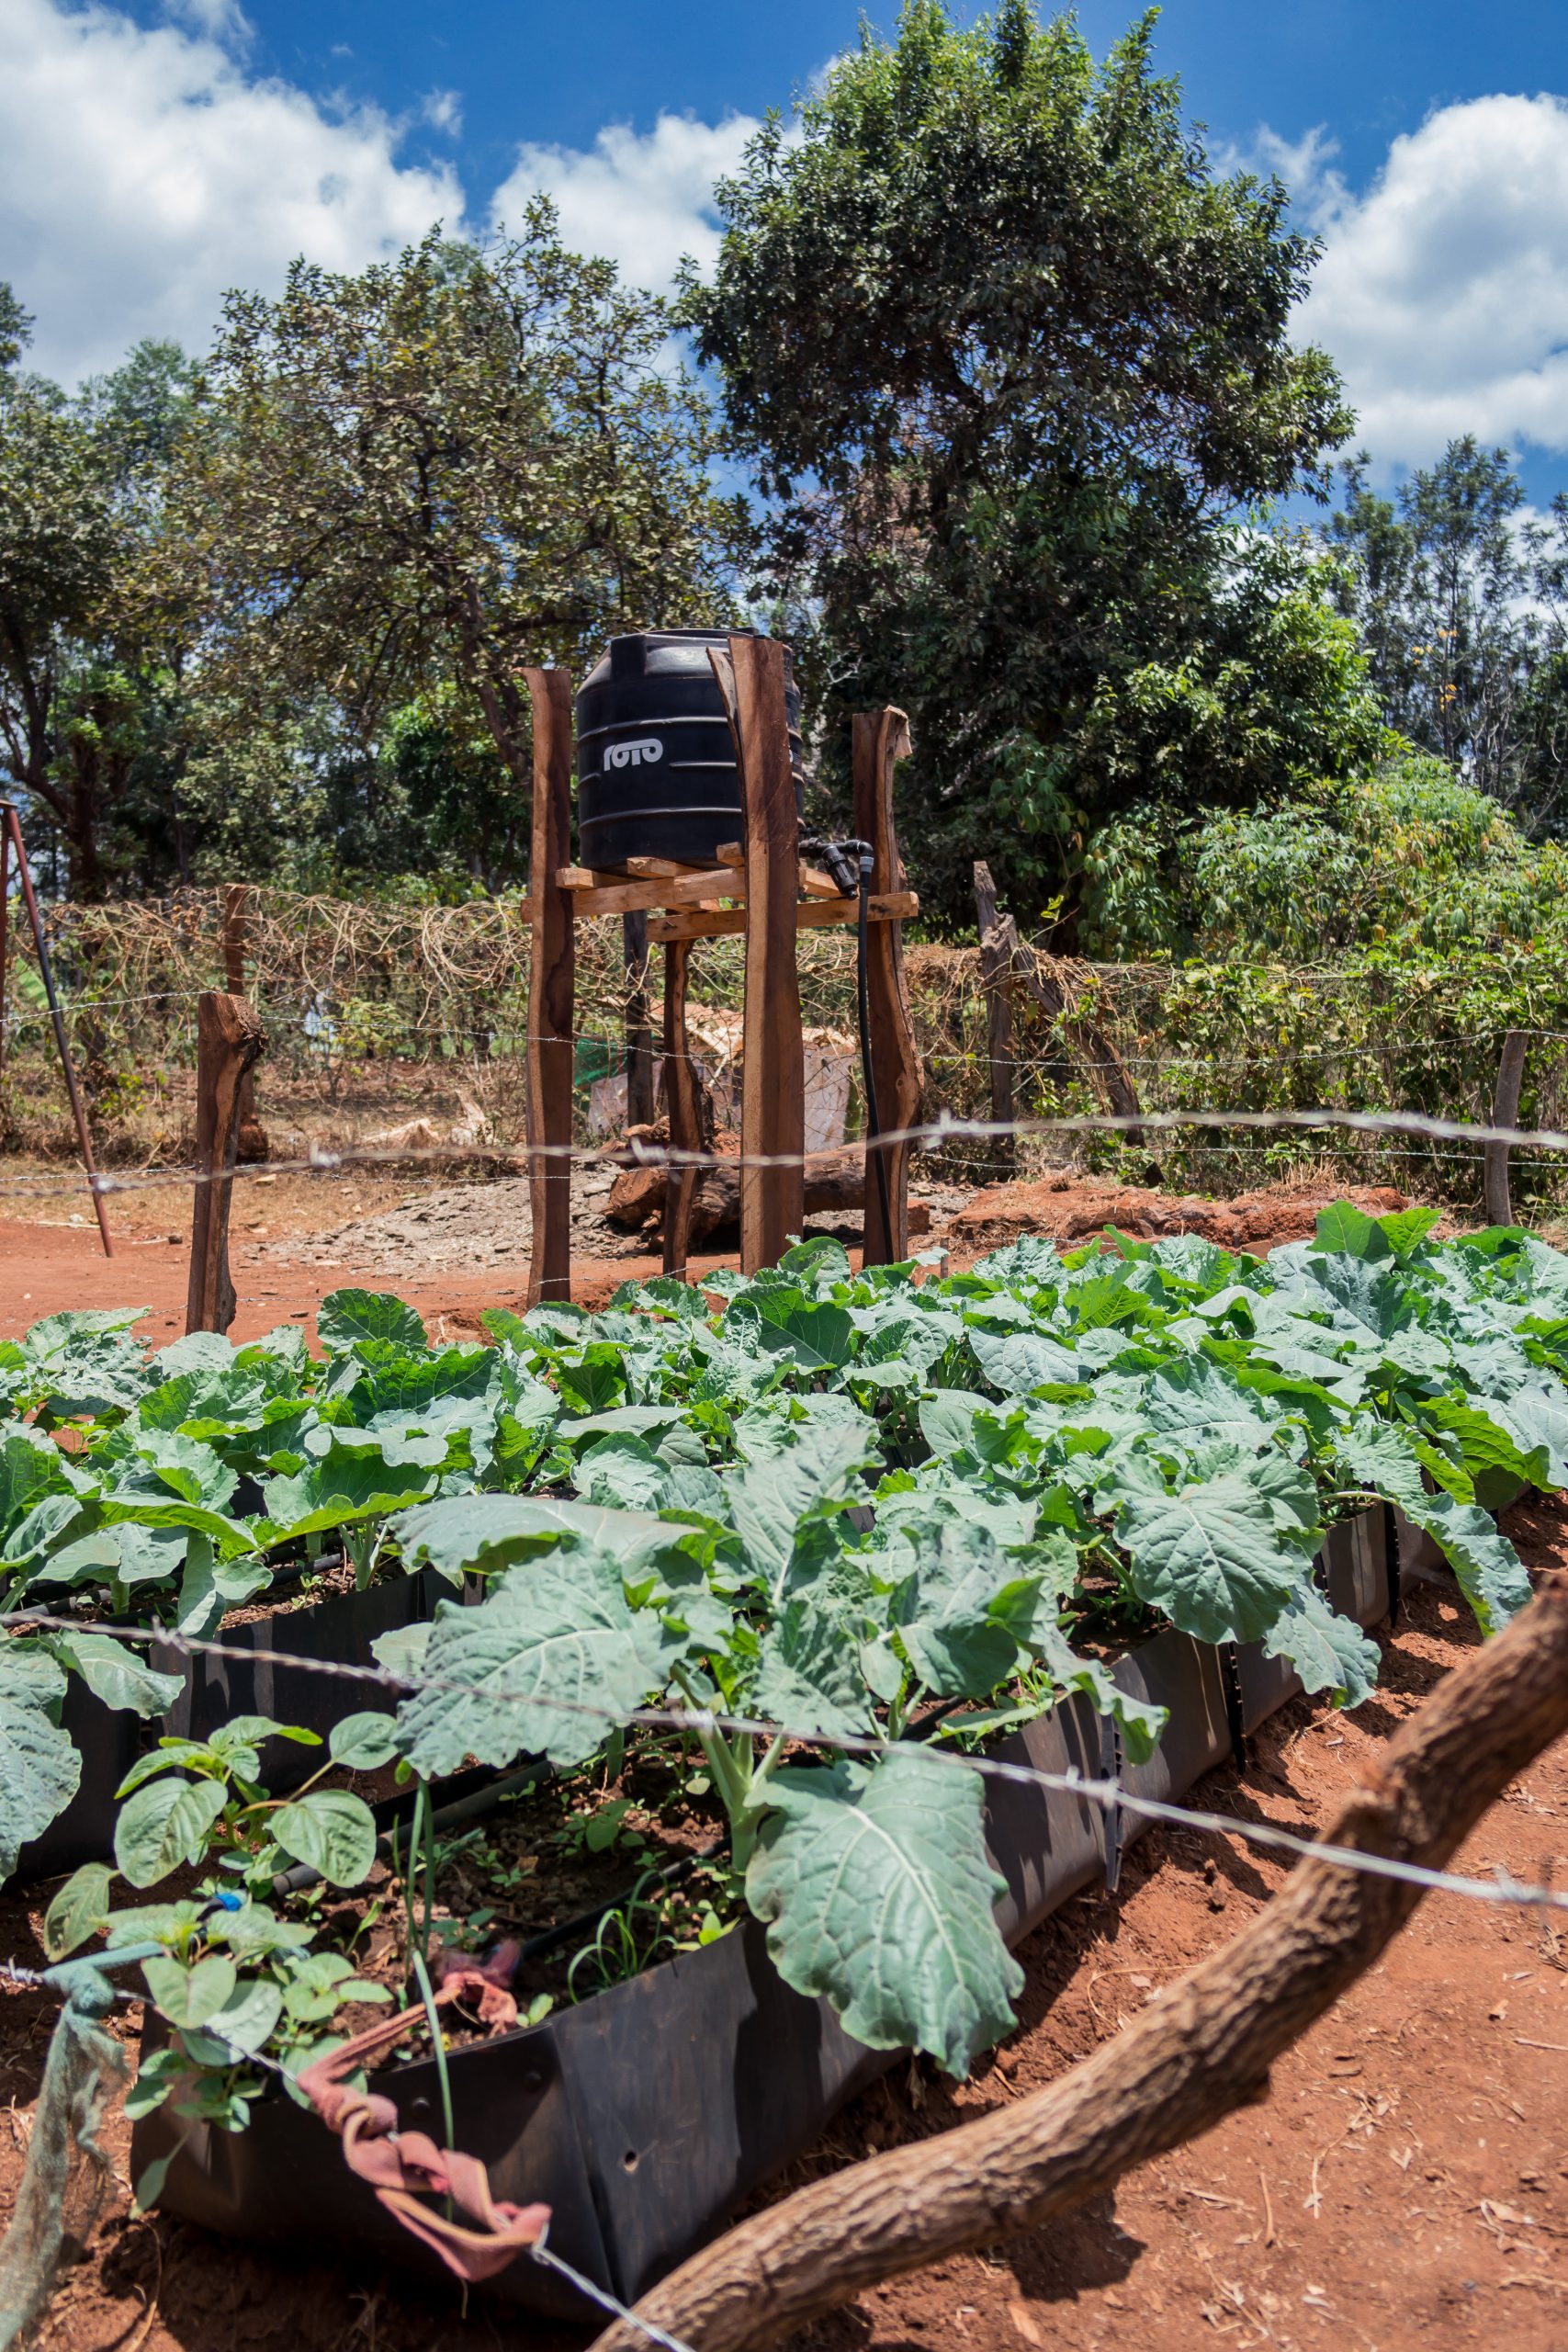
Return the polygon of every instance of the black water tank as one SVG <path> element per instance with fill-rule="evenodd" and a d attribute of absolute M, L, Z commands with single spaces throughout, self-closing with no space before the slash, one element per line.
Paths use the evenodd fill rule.
<path fill-rule="evenodd" d="M 582 865 L 598 870 L 620 867 L 631 857 L 652 856 L 694 865 L 711 863 L 719 846 L 740 840 L 740 787 L 725 708 L 708 658 L 708 648 L 727 646 L 728 632 L 683 628 L 615 639 L 582 686 L 576 702 L 579 856 Z M 803 804 L 800 705 L 786 647 L 784 650 L 787 712 L 798 806 Z"/>

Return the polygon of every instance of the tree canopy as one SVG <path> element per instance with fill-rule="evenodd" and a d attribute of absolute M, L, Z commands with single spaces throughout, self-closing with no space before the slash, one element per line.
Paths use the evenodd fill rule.
<path fill-rule="evenodd" d="M 1453 439 L 1433 467 L 1415 469 L 1392 498 L 1373 492 L 1365 454 L 1342 468 L 1344 503 L 1329 521 L 1329 538 L 1347 559 L 1337 576 L 1339 605 L 1354 622 L 1366 650 L 1370 678 L 1387 722 L 1415 743 L 1464 771 L 1479 787 L 1511 807 L 1529 831 L 1561 831 L 1568 815 L 1563 757 L 1568 751 L 1568 499 L 1560 492 L 1544 518 L 1525 512 L 1525 494 L 1506 452 L 1467 435 Z"/>
<path fill-rule="evenodd" d="M 772 119 L 716 197 L 727 229 L 711 286 L 688 272 L 681 304 L 702 359 L 719 373 L 728 433 L 773 503 L 770 583 L 810 640 L 810 674 L 829 717 L 858 702 L 902 701 L 915 718 L 915 822 L 936 851 L 941 910 L 958 918 L 966 859 L 985 853 L 1023 905 L 1078 892 L 1085 840 L 1140 787 L 1135 773 L 1156 737 L 1163 790 L 1190 803 L 1249 797 L 1261 765 L 1251 744 L 1233 757 L 1222 729 L 1193 756 L 1185 688 L 1171 699 L 1173 732 L 1160 738 L 1148 681 L 1160 674 L 1224 692 L 1210 624 L 1259 623 L 1245 654 L 1259 703 L 1273 696 L 1269 662 L 1282 649 L 1293 674 L 1282 692 L 1308 725 L 1273 784 L 1348 765 L 1365 737 L 1342 689 L 1346 644 L 1289 604 L 1296 586 L 1275 566 L 1275 597 L 1240 589 L 1229 522 L 1255 503 L 1324 480 L 1326 459 L 1351 423 L 1326 356 L 1291 345 L 1287 324 L 1315 251 L 1288 222 L 1280 184 L 1213 172 L 1172 83 L 1153 72 L 1150 15 L 1098 67 L 1070 17 L 1043 27 L 1026 0 L 964 28 L 934 0 L 908 0 L 890 43 L 867 29 L 803 109 L 796 139 Z"/>
<path fill-rule="evenodd" d="M 481 709 L 512 785 L 522 794 L 531 774 L 525 707 L 515 673 L 525 662 L 583 662 L 615 630 L 708 616 L 728 608 L 725 552 L 740 527 L 739 510 L 715 498 L 707 476 L 710 432 L 695 389 L 668 360 L 666 313 L 656 299 L 621 287 L 612 264 L 571 255 L 560 246 L 552 209 L 540 199 L 517 234 L 483 252 L 433 232 L 398 259 L 347 277 L 296 263 L 281 300 L 231 296 L 224 332 L 197 389 L 197 431 L 188 437 L 175 492 L 190 563 L 215 618 L 212 662 L 227 691 L 243 704 L 250 678 L 301 702 L 330 684 L 344 713 L 341 756 L 368 752 L 392 711 L 454 678 Z"/>

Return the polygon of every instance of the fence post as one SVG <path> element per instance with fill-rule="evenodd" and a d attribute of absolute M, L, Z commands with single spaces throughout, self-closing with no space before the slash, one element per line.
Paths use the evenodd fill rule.
<path fill-rule="evenodd" d="M 922 1075 L 905 990 L 901 922 L 885 922 L 867 926 L 866 988 L 870 1055 L 880 1131 L 894 1134 L 915 1125 L 920 1112 Z M 873 847 L 872 894 L 900 892 L 906 879 L 897 842 L 894 811 L 894 769 L 911 751 L 908 721 L 901 709 L 886 707 L 852 715 L 852 741 L 854 818 L 857 835 Z M 911 1145 L 907 1141 L 879 1147 L 886 1175 L 889 1230 L 886 1230 L 869 1121 L 863 1171 L 863 1264 L 898 1263 L 909 1256 L 908 1198 Z"/>
<path fill-rule="evenodd" d="M 1018 940 L 1013 917 L 998 915 L 995 885 L 987 862 L 976 859 L 973 865 L 973 883 L 979 936 L 981 974 L 987 1000 L 990 1104 L 989 1116 L 993 1123 L 1010 1126 L 1015 1117 L 1013 1015 L 1013 985 Z M 1016 1155 L 1016 1138 L 1009 1136 L 1005 1146 L 1009 1158 Z"/>
<path fill-rule="evenodd" d="M 226 990 L 233 998 L 246 997 L 245 953 L 249 941 L 247 885 L 232 883 L 225 886 L 221 933 Z M 269 1150 L 266 1137 L 260 1126 L 256 1110 L 254 1067 L 244 1073 L 240 1094 L 238 1159 L 249 1162 L 266 1159 Z"/>
<path fill-rule="evenodd" d="M 264 1045 L 265 1032 L 255 1010 L 239 996 L 210 990 L 199 994 L 197 1091 L 196 1181 L 186 1331 L 226 1332 L 235 1314 L 236 1299 L 227 1258 L 233 1170 L 236 1160 L 243 1083 Z"/>
<path fill-rule="evenodd" d="M 527 1031 L 526 1130 L 528 1144 L 540 1149 L 529 1161 L 532 1225 L 528 1305 L 570 1297 L 571 1145 L 574 1063 L 574 927 L 571 894 L 558 885 L 558 876 L 570 860 L 573 724 L 570 675 L 562 668 L 523 670 L 532 704 L 534 800 L 529 892 L 531 932 Z"/>
<path fill-rule="evenodd" d="M 663 1022 L 664 1084 L 671 1152 L 691 1156 L 712 1147 L 711 1121 L 705 1136 L 701 1084 L 691 1051 L 686 1011 L 690 959 L 694 944 L 689 938 L 669 941 L 665 947 Z M 666 1170 L 662 1236 L 662 1267 L 664 1273 L 687 1282 L 692 1212 L 702 1170 L 693 1159 L 681 1165 L 670 1164 Z"/>
<path fill-rule="evenodd" d="M 627 1082 L 626 1125 L 651 1125 L 655 1114 L 654 1057 L 649 1009 L 648 915 L 645 909 L 622 915 L 625 996 L 626 1069 Z"/>
<path fill-rule="evenodd" d="M 749 1274 L 777 1262 L 805 1223 L 804 1050 L 796 952 L 799 827 L 785 705 L 784 650 L 776 639 L 735 636 L 728 647 L 734 687 L 747 886 L 741 1121 L 740 1232 L 742 1271 Z M 749 1165 L 756 1158 L 777 1164 Z"/>
<path fill-rule="evenodd" d="M 19 818 L 14 804 L 0 801 L 0 819 L 16 861 L 24 906 L 29 921 L 41 978 L 43 982 L 58 1052 L 95 1207 L 105 1258 L 113 1254 L 103 1194 L 93 1154 L 86 1108 L 70 1050 L 63 1014 L 58 997 L 43 922 L 33 884 Z"/>
<path fill-rule="evenodd" d="M 6 1040 L 10 836 L 8 825 L 0 818 L 0 1070 L 4 1068 Z"/>
<path fill-rule="evenodd" d="M 1490 1123 L 1498 1127 L 1517 1127 L 1528 1038 L 1525 1032 L 1511 1030 L 1505 1035 Z M 1509 1170 L 1510 1146 L 1502 1142 L 1488 1142 L 1483 1148 L 1483 1197 L 1486 1216 L 1493 1226 L 1510 1226 L 1514 1223 Z"/>

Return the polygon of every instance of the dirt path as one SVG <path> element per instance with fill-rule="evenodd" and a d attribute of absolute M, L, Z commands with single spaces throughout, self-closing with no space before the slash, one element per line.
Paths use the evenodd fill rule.
<path fill-rule="evenodd" d="M 17 1338 L 43 1315 L 63 1310 L 143 1303 L 151 1312 L 142 1329 L 155 1346 L 183 1332 L 189 1260 L 187 1233 L 118 1234 L 115 1259 L 105 1262 L 93 1226 L 83 1228 L 3 1218 L 0 1222 L 0 1338 Z M 260 1242 L 238 1238 L 230 1253 L 239 1306 L 231 1335 L 237 1342 L 254 1338 L 284 1322 L 298 1321 L 314 1337 L 314 1311 L 321 1297 L 341 1284 L 394 1290 L 419 1311 L 434 1337 L 475 1338 L 484 1308 L 525 1305 L 527 1251 L 504 1270 L 491 1259 L 474 1268 L 419 1273 L 408 1263 L 391 1265 L 378 1250 L 290 1256 L 267 1251 Z M 573 1261 L 573 1295 L 591 1307 L 605 1305 L 620 1283 L 649 1278 L 661 1271 L 659 1257 L 640 1251 L 613 1260 L 578 1259 Z M 739 1262 L 734 1253 L 698 1257 L 692 1261 L 699 1274 Z"/>
<path fill-rule="evenodd" d="M 243 1171 L 234 1197 L 230 1256 L 239 1305 L 231 1337 L 244 1341 L 287 1321 L 300 1321 L 311 1337 L 319 1298 L 342 1284 L 395 1291 L 417 1308 L 436 1338 L 475 1336 L 484 1307 L 524 1304 L 530 1239 L 526 1182 L 513 1175 L 463 1183 L 411 1181 L 409 1172 L 363 1169 L 332 1175 Z M 0 1338 L 17 1336 L 41 1316 L 63 1309 L 147 1304 L 146 1335 L 160 1344 L 183 1330 L 189 1250 L 189 1185 L 172 1182 L 109 1196 L 115 1258 L 106 1261 L 80 1180 L 56 1170 L 39 1197 L 0 1191 Z M 1321 1182 L 1281 1185 L 1224 1203 L 1130 1189 L 1078 1173 L 1062 1173 L 964 1193 L 931 1185 L 918 1189 L 932 1222 L 919 1247 L 944 1248 L 958 1267 L 1026 1233 L 1077 1247 L 1108 1226 L 1137 1237 L 1195 1230 L 1233 1248 L 1264 1249 L 1311 1234 L 1317 1212 L 1335 1193 Z M 574 1183 L 572 1296 L 591 1307 L 605 1305 L 618 1285 L 661 1271 L 655 1243 L 613 1227 L 603 1216 L 612 1171 L 595 1167 Z M 1404 1204 L 1398 1193 L 1359 1190 L 1351 1194 L 1373 1214 Z M 694 1255 L 698 1275 L 739 1263 L 735 1248 Z M 858 1265 L 852 1219 L 807 1228 L 841 1231 Z"/>
<path fill-rule="evenodd" d="M 1130 2176 L 1114 2196 L 992 2256 L 962 2258 L 890 2286 L 793 2339 L 793 2352 L 904 2352 L 939 2344 L 991 2352 L 1186 2352 L 1213 2339 L 1241 2352 L 1455 2352 L 1507 2339 L 1511 2352 L 1557 2352 L 1568 2338 L 1568 1938 L 1504 1909 L 1436 1897 L 1354 1993 L 1279 2064 L 1269 2098 L 1193 2145 Z M 935 2132 L 1050 2080 L 1111 2034 L 1150 1994 L 1235 1930 L 1280 1881 L 1274 1862 L 1185 1832 L 1156 1831 L 1131 1849 L 1118 1896 L 1088 1894 L 1066 1906 L 1021 1947 L 1028 1975 L 1020 2029 L 970 2086 L 948 2086 L 927 2064 L 904 2065 L 846 2110 L 795 2179 L 829 2172 L 873 2150 Z M 118 2197 L 38 2338 L 43 2352 L 487 2352 L 525 2339 L 534 2352 L 560 2352 L 572 2338 L 456 2304 L 353 2269 L 275 2262 L 159 2218 L 135 2222 Z M 1353 1717 L 1298 1700 L 1264 1728 L 1247 1780 L 1216 1772 L 1195 1791 L 1193 1803 L 1311 1830 L 1376 1759 L 1387 1734 L 1474 1644 L 1473 1627 L 1444 1587 L 1424 1584 L 1390 1642 L 1379 1695 Z M 1568 1875 L 1568 1753 L 1560 1747 L 1535 1766 L 1483 1823 L 1458 1868 Z M 0 2105 L 11 2108 L 0 2142 L 0 2198 L 14 2195 L 53 2007 L 42 1996 L 12 1989 L 0 1997 Z M 1568 1563 L 1568 1512 L 1555 1505 L 1515 1514 L 1511 1530 L 1532 1564 Z M 37 1901 L 0 1899 L 0 1951 L 32 1959 Z M 117 2120 L 109 2142 L 123 2170 L 129 2131 Z"/>

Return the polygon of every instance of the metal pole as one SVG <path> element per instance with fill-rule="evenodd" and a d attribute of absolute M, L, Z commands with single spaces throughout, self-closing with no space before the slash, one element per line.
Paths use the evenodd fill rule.
<path fill-rule="evenodd" d="M 18 817 L 14 804 L 3 803 L 4 827 L 16 856 L 22 891 L 50 1008 L 58 1050 L 73 1114 L 81 1151 L 88 1178 L 105 1256 L 112 1259 L 113 1250 L 90 1141 L 85 1107 L 70 1053 L 64 1023 L 56 990 L 41 918 L 32 884 Z"/>

